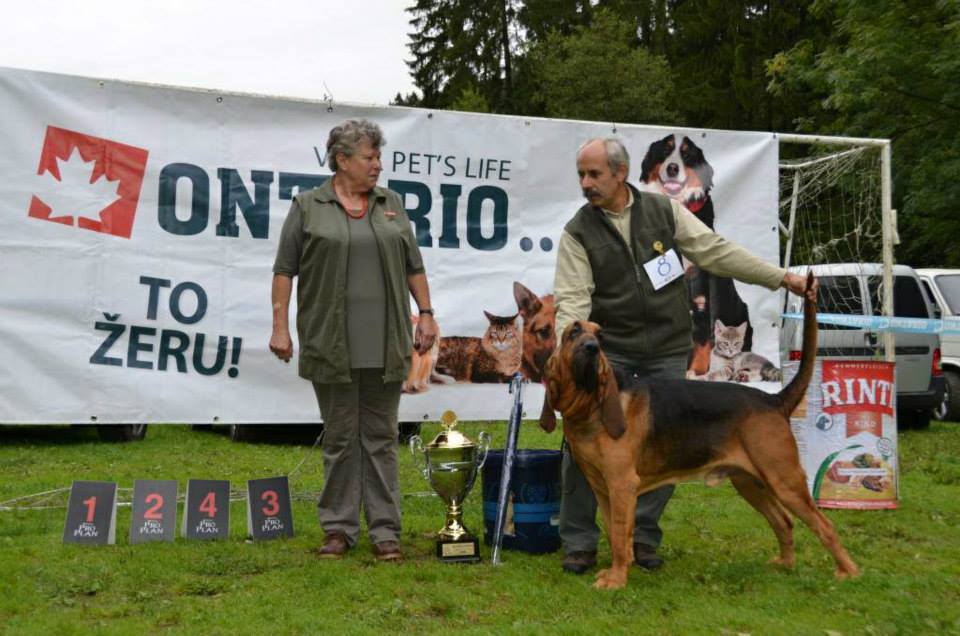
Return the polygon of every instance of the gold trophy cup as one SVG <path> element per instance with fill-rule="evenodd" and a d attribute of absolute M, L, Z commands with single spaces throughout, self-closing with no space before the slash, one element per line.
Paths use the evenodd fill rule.
<path fill-rule="evenodd" d="M 462 523 L 462 504 L 474 484 L 478 473 L 485 461 L 491 440 L 486 431 L 479 434 L 479 444 L 475 443 L 454 428 L 457 421 L 455 413 L 449 410 L 444 412 L 441 418 L 443 429 L 426 447 L 418 435 L 410 439 L 411 452 L 418 458 L 423 456 L 422 471 L 436 493 L 446 505 L 446 523 L 438 533 L 436 556 L 444 562 L 476 562 L 480 560 L 479 541 Z"/>

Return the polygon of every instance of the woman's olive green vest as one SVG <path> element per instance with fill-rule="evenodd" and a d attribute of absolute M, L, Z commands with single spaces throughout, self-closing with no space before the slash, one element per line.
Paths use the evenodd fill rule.
<path fill-rule="evenodd" d="M 349 239 L 348 221 L 336 201 L 331 179 L 321 186 L 295 197 L 302 210 L 303 244 L 300 261 L 297 295 L 297 329 L 300 341 L 299 376 L 320 383 L 342 383 L 351 381 L 346 322 L 346 270 L 348 265 Z M 412 348 L 412 332 L 407 275 L 424 271 L 420 254 L 399 194 L 376 186 L 369 196 L 369 213 L 373 231 L 380 254 L 386 286 L 386 339 L 384 382 L 398 382 L 405 379 L 410 363 Z"/>

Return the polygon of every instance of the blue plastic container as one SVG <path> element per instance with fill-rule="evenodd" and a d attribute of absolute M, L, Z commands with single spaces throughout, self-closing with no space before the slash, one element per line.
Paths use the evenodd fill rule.
<path fill-rule="evenodd" d="M 558 529 L 561 490 L 561 452 L 552 450 L 524 449 L 517 450 L 512 469 L 509 498 L 512 504 L 508 511 L 502 548 L 537 554 L 553 552 L 559 549 L 561 545 Z M 482 480 L 485 544 L 492 545 L 496 517 L 504 450 L 490 450 L 482 471 Z"/>

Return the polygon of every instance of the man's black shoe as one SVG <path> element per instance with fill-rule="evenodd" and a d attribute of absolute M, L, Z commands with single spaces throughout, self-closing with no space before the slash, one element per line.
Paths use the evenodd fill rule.
<path fill-rule="evenodd" d="M 584 573 L 596 566 L 597 558 L 597 551 L 574 551 L 565 555 L 562 566 L 564 571 L 579 575 Z"/>
<path fill-rule="evenodd" d="M 634 543 L 634 560 L 635 564 L 647 570 L 653 571 L 659 569 L 663 564 L 663 559 L 656 553 L 656 549 L 646 544 L 640 543 Z"/>

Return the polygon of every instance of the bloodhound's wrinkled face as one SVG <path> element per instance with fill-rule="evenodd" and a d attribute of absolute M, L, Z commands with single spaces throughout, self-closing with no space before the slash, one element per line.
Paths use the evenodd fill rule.
<path fill-rule="evenodd" d="M 600 335 L 601 329 L 598 324 L 588 321 L 575 321 L 566 328 L 563 338 L 564 347 L 569 348 L 570 352 L 571 370 L 574 382 L 578 389 L 587 393 L 595 393 L 598 389 L 598 381 L 602 367 L 606 368 L 606 361 L 600 348 Z"/>
<path fill-rule="evenodd" d="M 620 402 L 618 385 L 613 369 L 601 350 L 601 329 L 598 324 L 588 321 L 577 321 L 565 327 L 560 350 L 551 357 L 549 365 L 551 369 L 568 364 L 569 375 L 559 374 L 554 378 L 548 378 L 546 411 L 551 404 L 560 407 L 567 422 L 588 421 L 599 405 L 600 423 L 611 438 L 618 439 L 625 433 L 626 425 Z M 574 390 L 582 395 L 571 395 Z"/>

